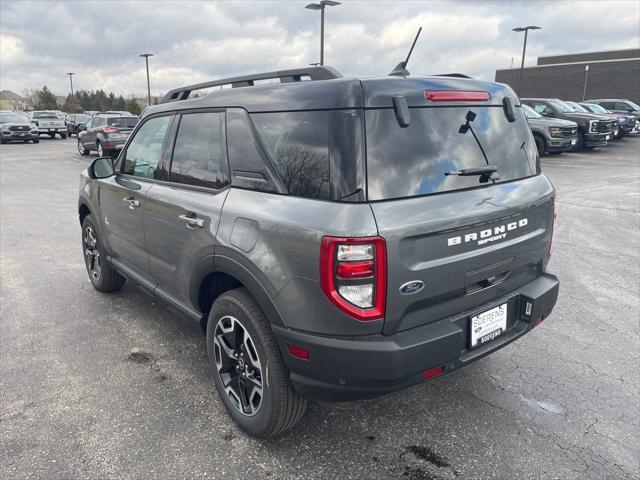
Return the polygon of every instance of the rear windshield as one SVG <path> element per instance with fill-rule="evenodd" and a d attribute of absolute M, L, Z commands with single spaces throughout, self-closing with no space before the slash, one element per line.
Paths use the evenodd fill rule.
<path fill-rule="evenodd" d="M 79 114 L 75 116 L 75 122 L 79 123 L 80 122 L 85 122 L 89 119 L 89 115 Z"/>
<path fill-rule="evenodd" d="M 107 124 L 110 126 L 122 128 L 134 128 L 137 124 L 139 119 L 136 117 L 112 117 L 107 119 Z"/>
<path fill-rule="evenodd" d="M 366 110 L 368 200 L 380 200 L 416 196 L 482 186 L 479 176 L 444 175 L 449 172 L 492 165 L 498 167 L 499 183 L 527 177 L 537 174 L 536 159 L 537 153 L 525 118 L 520 108 L 515 108 L 516 122 L 509 123 L 501 106 L 489 107 L 426 107 L 410 109 L 410 125 L 405 128 L 400 128 L 393 109 Z M 470 123 L 472 130 L 460 133 L 470 110 L 477 116 Z M 482 148 L 486 154 L 487 162 L 483 156 Z"/>

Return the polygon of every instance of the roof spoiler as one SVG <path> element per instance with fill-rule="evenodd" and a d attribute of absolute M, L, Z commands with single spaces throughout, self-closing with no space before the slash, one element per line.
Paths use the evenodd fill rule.
<path fill-rule="evenodd" d="M 182 87 L 171 90 L 161 99 L 159 103 L 186 100 L 193 91 L 219 86 L 228 86 L 231 88 L 236 88 L 254 86 L 256 81 L 264 80 L 279 79 L 281 83 L 293 83 L 309 79 L 313 81 L 333 79 L 343 77 L 337 70 L 329 66 L 318 66 L 314 67 L 310 67 L 269 72 L 254 74 L 250 75 L 226 78 Z"/>
<path fill-rule="evenodd" d="M 474 78 L 467 75 L 459 73 L 449 73 L 447 74 L 436 74 L 435 76 L 455 77 L 458 78 L 467 78 L 469 79 Z"/>

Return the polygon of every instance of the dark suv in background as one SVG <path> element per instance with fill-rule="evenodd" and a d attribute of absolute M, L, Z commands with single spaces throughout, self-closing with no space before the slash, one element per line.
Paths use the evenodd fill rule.
<path fill-rule="evenodd" d="M 547 153 L 561 153 L 572 149 L 577 143 L 577 135 L 578 127 L 576 123 L 571 121 L 553 118 L 548 118 L 541 115 L 528 105 L 523 104 L 522 108 L 527 120 L 533 134 L 538 151 L 541 156 Z"/>
<path fill-rule="evenodd" d="M 77 135 L 86 128 L 87 121 L 89 120 L 90 116 L 85 114 L 69 114 L 66 121 L 68 135 L 70 136 L 74 134 Z"/>
<path fill-rule="evenodd" d="M 308 398 L 347 400 L 372 397 L 416 384 L 467 365 L 501 348 L 530 331 L 551 314 L 559 289 L 556 277 L 546 272 L 551 246 L 554 217 L 554 188 L 542 173 L 533 137 L 514 92 L 506 85 L 450 76 L 422 77 L 343 78 L 330 67 L 311 67 L 214 81 L 169 91 L 161 104 L 147 109 L 115 162 L 110 158 L 96 158 L 82 174 L 78 209 L 86 268 L 95 289 L 105 292 L 118 290 L 128 278 L 163 304 L 202 325 L 216 388 L 231 417 L 247 432 L 264 438 L 286 430 L 302 418 Z M 231 87 L 189 100 L 192 91 L 217 86 Z"/>
<path fill-rule="evenodd" d="M 575 150 L 580 150 L 584 148 L 594 148 L 600 146 L 606 146 L 612 134 L 613 123 L 608 117 L 589 113 L 577 112 L 574 109 L 558 99 L 532 98 L 522 98 L 521 102 L 531 107 L 538 113 L 547 118 L 557 118 L 576 122 L 578 126 L 578 136 Z"/>
<path fill-rule="evenodd" d="M 124 116 L 116 115 L 100 114 L 92 117 L 88 120 L 85 129 L 78 134 L 78 152 L 83 155 L 88 155 L 92 150 L 97 152 L 99 156 L 110 155 L 117 151 L 126 141 L 130 133 L 137 124 L 139 120 L 137 116 Z"/>

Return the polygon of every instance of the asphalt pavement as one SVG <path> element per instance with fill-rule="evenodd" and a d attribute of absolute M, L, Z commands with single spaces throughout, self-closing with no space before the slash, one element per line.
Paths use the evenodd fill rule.
<path fill-rule="evenodd" d="M 101 294 L 93 290 L 83 264 L 77 208 L 78 173 L 87 166 L 89 157 L 77 155 L 75 139 L 44 139 L 38 144 L 0 146 L 0 477 L 6 479 L 377 479 L 640 479 L 640 351 L 639 328 L 640 268 L 640 138 L 627 138 L 591 152 L 556 155 L 543 158 L 543 168 L 558 190 L 557 218 L 550 270 L 561 278 L 560 296 L 553 314 L 534 331 L 491 356 L 448 375 L 375 400 L 341 404 L 311 403 L 304 419 L 293 429 L 275 440 L 263 441 L 247 437 L 234 426 L 217 396 L 207 362 L 205 342 L 199 326 L 175 316 L 130 284 L 117 294 Z"/>

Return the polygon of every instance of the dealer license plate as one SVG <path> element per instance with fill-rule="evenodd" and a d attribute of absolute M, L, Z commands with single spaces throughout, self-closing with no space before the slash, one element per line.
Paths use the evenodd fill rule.
<path fill-rule="evenodd" d="M 507 323 L 507 305 L 506 303 L 477 315 L 470 318 L 470 328 L 471 348 L 475 348 L 495 339 L 501 335 L 506 331 Z"/>
<path fill-rule="evenodd" d="M 575 140 L 571 140 L 571 144 L 572 146 L 576 144 L 577 141 L 574 139 Z"/>

